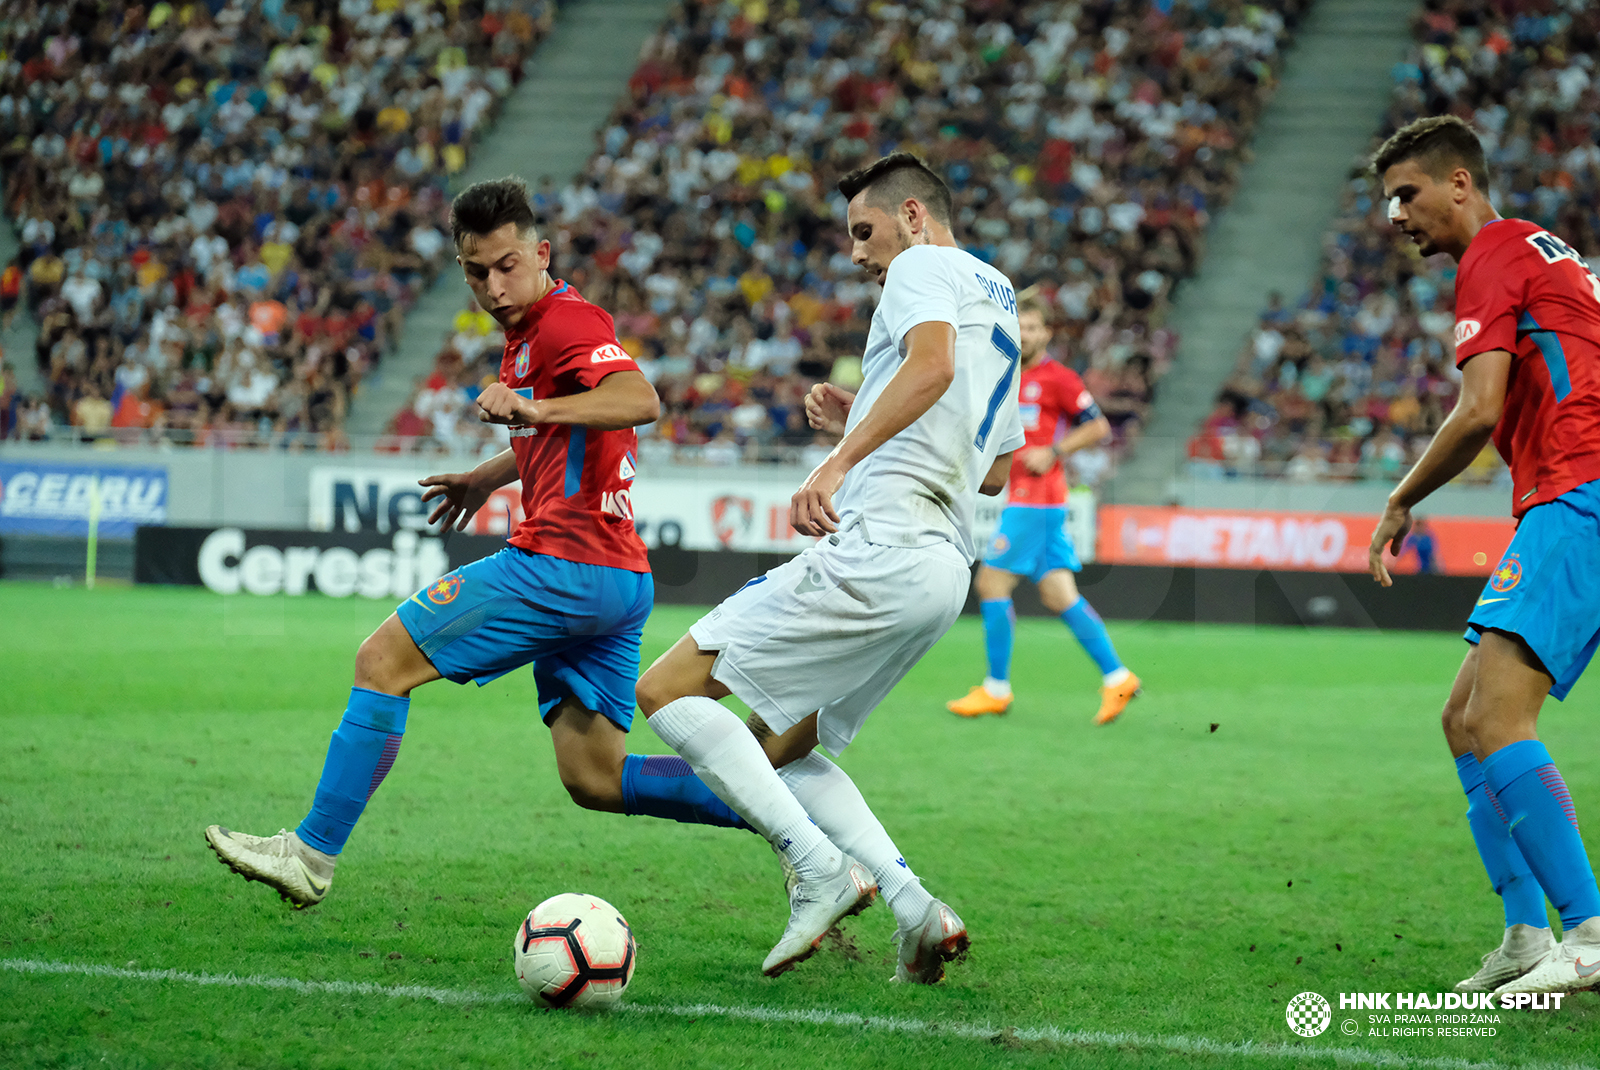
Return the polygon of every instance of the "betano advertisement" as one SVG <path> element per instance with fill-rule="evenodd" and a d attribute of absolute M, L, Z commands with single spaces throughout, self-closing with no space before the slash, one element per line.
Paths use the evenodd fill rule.
<path fill-rule="evenodd" d="M 791 530 L 788 523 L 790 500 L 803 475 L 796 475 L 792 484 L 784 479 L 755 478 L 710 470 L 693 476 L 649 477 L 636 480 L 620 499 L 620 507 L 630 510 L 637 529 L 648 546 L 704 550 L 724 549 L 757 552 L 798 552 L 812 541 Z M 308 527 L 314 531 L 374 532 L 384 534 L 402 530 L 424 531 L 427 515 L 417 481 L 424 473 L 392 469 L 325 466 L 310 471 Z M 522 518 L 519 483 L 499 489 L 469 523 L 468 532 L 482 535 L 506 535 Z M 1084 561 L 1093 560 L 1091 538 L 1094 529 L 1093 496 L 1082 490 L 1074 493 L 1068 525 Z M 1003 499 L 980 497 L 975 530 L 980 543 L 986 541 L 998 522 Z"/>
<path fill-rule="evenodd" d="M 1298 512 L 1232 511 L 1130 506 L 1104 506 L 1099 509 L 1097 554 L 1100 563 L 1366 573 L 1368 547 L 1377 516 Z M 1506 519 L 1426 517 L 1426 531 L 1431 540 L 1432 571 L 1446 575 L 1487 576 L 1499 562 L 1516 530 L 1513 521 Z M 1424 549 L 1413 545 L 1389 566 L 1392 572 L 1420 572 Z"/>

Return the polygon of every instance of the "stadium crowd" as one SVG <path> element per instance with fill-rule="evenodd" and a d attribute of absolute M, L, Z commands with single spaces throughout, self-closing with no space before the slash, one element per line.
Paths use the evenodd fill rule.
<path fill-rule="evenodd" d="M 1344 192 L 1341 212 L 1325 236 L 1323 258 L 1306 294 L 1292 308 L 1272 293 L 1210 415 L 1190 441 L 1191 469 L 1199 476 L 1269 475 L 1299 480 L 1366 478 L 1396 481 L 1419 456 L 1456 400 L 1460 375 L 1454 364 L 1454 262 L 1442 254 L 1426 260 L 1388 224 L 1378 179 L 1358 169 Z M 1564 239 L 1600 268 L 1600 86 L 1595 67 L 1600 51 L 1600 11 L 1580 0 L 1540 3 L 1494 0 L 1427 0 L 1414 18 L 1414 48 L 1395 70 L 1392 103 L 1372 147 L 1415 117 L 1450 112 L 1474 124 L 1486 149 L 1492 201 L 1503 215 L 1532 220 Z M 1491 445 L 1462 478 L 1484 483 L 1509 477 Z"/>
<path fill-rule="evenodd" d="M 154 3 L 8 0 L 0 27 L 0 158 L 5 213 L 17 226 L 22 254 L 0 274 L 0 315 L 36 315 L 40 328 L 37 359 L 48 386 L 44 398 L 18 398 L 11 374 L 0 398 L 0 433 L 39 438 L 66 424 L 88 437 L 159 438 L 217 444 L 271 434 L 303 444 L 337 447 L 349 395 L 393 342 L 408 304 L 449 258 L 443 221 L 450 175 L 458 173 L 554 15 L 554 0 L 217 0 Z"/>
<path fill-rule="evenodd" d="M 915 150 L 948 177 L 955 194 L 957 238 L 1057 309 L 1057 352 L 1082 370 L 1123 443 L 1136 437 L 1156 386 L 1177 345 L 1165 322 L 1172 290 L 1203 255 L 1207 216 L 1230 194 L 1245 142 L 1274 82 L 1275 65 L 1304 4 L 956 3 L 952 0 L 875 4 L 833 0 L 806 14 L 755 0 L 687 0 L 653 37 L 585 172 L 567 184 L 538 183 L 535 203 L 554 246 L 554 270 L 614 314 L 623 346 L 640 359 L 664 399 L 665 416 L 642 441 L 642 450 L 719 463 L 821 446 L 805 422 L 800 399 L 818 379 L 852 386 L 878 288 L 851 265 L 836 177 L 890 150 Z M 465 402 L 494 370 L 500 348 L 487 320 L 465 311 L 432 376 L 394 423 L 397 433 L 455 442 L 477 433 L 462 418 Z"/>

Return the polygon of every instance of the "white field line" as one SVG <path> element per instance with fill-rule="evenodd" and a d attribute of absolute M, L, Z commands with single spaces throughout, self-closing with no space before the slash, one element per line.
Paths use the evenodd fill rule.
<path fill-rule="evenodd" d="M 634 1015 L 659 1015 L 686 1018 L 722 1018 L 775 1023 L 844 1027 L 880 1032 L 994 1042 L 999 1040 L 1068 1048 L 1117 1048 L 1189 1055 L 1295 1061 L 1330 1060 L 1342 1066 L 1367 1066 L 1405 1070 L 1511 1070 L 1510 1064 L 1445 1057 L 1414 1057 L 1387 1051 L 1323 1045 L 1218 1041 L 1211 1038 L 1060 1029 L 1056 1027 L 998 1027 L 985 1023 L 944 1023 L 892 1016 L 872 1016 L 836 1011 L 723 1006 L 712 1004 L 659 1005 L 623 1004 L 620 1011 Z M 364 982 L 299 980 L 291 978 L 194 973 L 176 970 L 148 970 L 91 964 L 2 959 L 0 970 L 29 974 L 86 976 L 129 981 L 165 981 L 204 985 L 284 990 L 298 993 L 419 999 L 448 1005 L 514 1003 L 527 1000 L 521 992 L 488 993 L 414 985 L 390 986 Z M 1523 1070 L 1597 1070 L 1591 1066 L 1573 1063 L 1516 1063 Z"/>

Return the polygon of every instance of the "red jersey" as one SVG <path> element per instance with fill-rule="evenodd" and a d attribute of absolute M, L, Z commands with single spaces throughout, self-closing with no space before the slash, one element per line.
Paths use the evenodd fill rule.
<path fill-rule="evenodd" d="M 1101 411 L 1077 373 L 1047 357 L 1031 368 L 1023 370 L 1020 385 L 1020 412 L 1025 435 L 1024 449 L 1055 444 L 1064 425 L 1077 426 L 1100 417 Z M 1030 473 L 1019 457 L 1013 459 L 1009 477 L 1008 504 L 1054 507 L 1064 506 L 1068 497 L 1065 473 L 1061 459 L 1057 458 L 1049 471 L 1041 475 Z"/>
<path fill-rule="evenodd" d="M 1456 286 L 1456 360 L 1459 367 L 1475 354 L 1504 349 L 1512 354 L 1504 411 L 1492 435 L 1497 449 L 1512 471 L 1513 517 L 1600 477 L 1600 282 L 1576 251 L 1554 235 L 1527 221 L 1507 219 L 1487 223 L 1472 240 L 1460 262 Z"/>
<path fill-rule="evenodd" d="M 515 547 L 567 560 L 640 572 L 650 572 L 645 545 L 635 532 L 630 494 L 637 459 L 637 437 L 634 429 L 604 430 L 564 424 L 543 424 L 511 428 L 525 518 L 507 540 Z M 611 315 L 585 300 L 567 283 L 556 279 L 556 287 L 529 308 L 520 323 L 507 331 L 499 380 L 531 400 L 567 396 L 588 391 L 613 372 L 639 369 L 632 359 L 618 344 Z"/>

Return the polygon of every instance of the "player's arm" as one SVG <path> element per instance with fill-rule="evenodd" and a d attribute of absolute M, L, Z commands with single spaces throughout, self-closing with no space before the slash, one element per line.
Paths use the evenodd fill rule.
<path fill-rule="evenodd" d="M 1422 456 L 1389 497 L 1387 507 L 1374 532 L 1369 550 L 1369 571 L 1384 587 L 1393 583 L 1382 558 L 1386 544 L 1397 557 L 1412 523 L 1410 510 L 1437 489 L 1466 469 L 1488 443 L 1504 407 L 1512 354 L 1498 348 L 1469 357 L 1464 365 L 1461 396 Z"/>
<path fill-rule="evenodd" d="M 828 457 L 810 474 L 792 499 L 790 521 L 796 532 L 817 537 L 834 532 L 839 519 L 831 499 L 852 467 L 927 412 L 947 390 L 954 378 L 955 326 L 944 321 L 926 321 L 911 328 L 905 335 L 906 357 L 864 418 L 843 437 Z"/>
<path fill-rule="evenodd" d="M 980 486 L 980 493 L 986 496 L 996 496 L 1004 490 L 1007 482 L 1014 452 L 1007 452 L 996 457 Z"/>
<path fill-rule="evenodd" d="M 493 383 L 479 395 L 480 419 L 489 423 L 516 425 L 558 424 L 579 425 L 599 430 L 616 430 L 654 422 L 660 415 L 659 397 L 650 382 L 638 370 L 620 369 L 605 376 L 593 388 L 569 395 L 540 399 L 524 398 L 502 383 Z"/>
<path fill-rule="evenodd" d="M 429 517 L 428 524 L 441 522 L 441 530 L 449 530 L 453 524 L 457 530 L 464 530 L 467 523 L 493 492 L 519 478 L 513 449 L 508 448 L 482 462 L 470 472 L 434 475 L 419 480 L 419 484 L 427 488 L 422 495 L 422 502 L 438 499 L 438 503 Z"/>
<path fill-rule="evenodd" d="M 1109 421 L 1105 416 L 1099 415 L 1073 428 L 1054 445 L 1054 452 L 1060 457 L 1065 457 L 1081 450 L 1096 447 L 1109 439 L 1112 433 Z"/>

